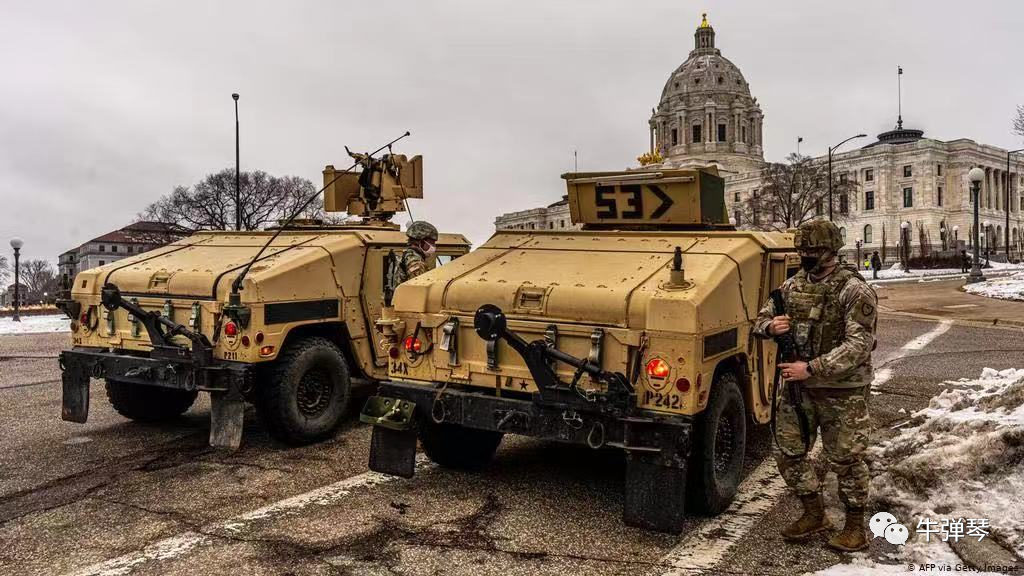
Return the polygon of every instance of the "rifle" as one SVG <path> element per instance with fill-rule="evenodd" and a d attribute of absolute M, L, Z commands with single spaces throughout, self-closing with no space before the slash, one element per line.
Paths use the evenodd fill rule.
<path fill-rule="evenodd" d="M 773 436 L 780 451 L 789 456 L 805 456 L 810 449 L 810 426 L 807 416 L 802 408 L 802 385 L 796 381 L 782 381 L 788 401 L 796 413 L 800 427 L 801 435 L 804 445 L 804 452 L 800 454 L 788 454 L 779 443 L 775 435 L 776 407 L 776 396 L 782 375 L 782 371 L 778 364 L 793 362 L 801 359 L 793 335 L 791 331 L 774 337 L 777 345 L 776 367 L 773 385 L 772 417 L 773 429 Z M 785 304 L 780 289 L 774 289 L 770 293 L 776 315 L 785 315 Z"/>

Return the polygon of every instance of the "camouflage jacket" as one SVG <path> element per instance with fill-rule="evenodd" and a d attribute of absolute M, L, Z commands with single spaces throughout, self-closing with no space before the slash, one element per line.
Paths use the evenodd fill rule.
<path fill-rule="evenodd" d="M 815 283 L 803 269 L 784 282 L 780 289 L 786 306 L 785 314 L 791 317 L 790 329 L 802 359 L 808 362 L 813 375 L 803 383 L 808 387 L 831 388 L 851 388 L 870 384 L 872 376 L 871 355 L 875 340 L 877 298 L 874 291 L 852 267 L 838 266 L 829 276 Z M 754 326 L 755 335 L 765 338 L 771 337 L 766 331 L 773 316 L 780 315 L 770 298 L 760 310 Z"/>
<path fill-rule="evenodd" d="M 392 277 L 393 284 L 392 289 L 396 288 L 400 284 L 429 270 L 433 267 L 428 261 L 423 253 L 414 247 L 408 246 L 397 259 L 397 265 Z"/>

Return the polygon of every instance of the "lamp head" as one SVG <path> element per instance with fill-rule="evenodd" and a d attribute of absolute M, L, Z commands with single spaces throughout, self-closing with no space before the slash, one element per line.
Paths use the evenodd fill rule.
<path fill-rule="evenodd" d="M 234 101 L 238 101 L 239 97 L 239 95 L 238 93 L 234 93 L 233 92 L 232 97 Z"/>
<path fill-rule="evenodd" d="M 15 250 L 19 250 L 22 247 L 24 243 L 22 239 L 17 237 L 15 237 L 10 240 L 11 247 Z"/>
<path fill-rule="evenodd" d="M 968 178 L 972 183 L 976 184 L 980 182 L 984 179 L 985 175 L 984 170 L 978 167 L 975 167 L 970 170 L 968 174 Z"/>
<path fill-rule="evenodd" d="M 903 229 L 905 230 L 909 228 L 910 226 L 911 225 L 907 222 L 905 221 L 900 224 L 901 229 Z"/>

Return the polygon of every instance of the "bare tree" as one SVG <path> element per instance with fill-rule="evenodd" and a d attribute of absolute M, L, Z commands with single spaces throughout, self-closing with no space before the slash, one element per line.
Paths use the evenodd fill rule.
<path fill-rule="evenodd" d="M 6 282 L 11 274 L 7 258 L 4 256 L 0 255 L 0 288 L 6 285 Z"/>
<path fill-rule="evenodd" d="M 742 222 L 750 228 L 781 231 L 799 226 L 804 222 L 824 215 L 827 211 L 828 197 L 828 172 L 826 163 L 808 156 L 791 154 L 784 163 L 769 163 L 761 171 L 761 187 L 741 201 L 735 209 L 739 211 Z M 848 219 L 851 210 L 850 191 L 854 189 L 856 182 L 833 174 L 833 186 L 834 220 L 838 222 Z"/>
<path fill-rule="evenodd" d="M 1013 131 L 1018 135 L 1024 138 L 1024 105 L 1017 105 L 1016 116 L 1013 121 Z"/>
<path fill-rule="evenodd" d="M 233 169 L 226 169 L 207 176 L 193 187 L 179 186 L 147 207 L 141 215 L 141 219 L 177 224 L 191 230 L 214 229 L 233 229 L 235 221 L 235 175 Z M 296 176 L 274 177 L 262 171 L 240 173 L 241 228 L 245 230 L 257 230 L 285 219 L 317 190 L 309 180 Z M 325 214 L 321 203 L 313 201 L 300 217 L 330 221 L 338 220 Z"/>
<path fill-rule="evenodd" d="M 28 290 L 27 300 L 38 300 L 44 298 L 44 293 L 49 294 L 54 294 L 58 288 L 58 281 L 55 271 L 50 262 L 40 259 L 26 260 L 21 264 L 20 281 Z"/>

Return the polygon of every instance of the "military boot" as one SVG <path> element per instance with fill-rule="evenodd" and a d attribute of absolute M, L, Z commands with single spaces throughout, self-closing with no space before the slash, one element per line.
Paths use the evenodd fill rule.
<path fill-rule="evenodd" d="M 857 508 L 847 507 L 844 527 L 840 532 L 829 539 L 828 544 L 831 548 L 846 552 L 853 552 L 866 549 L 869 545 L 865 535 L 864 520 L 864 508 Z"/>
<path fill-rule="evenodd" d="M 804 495 L 800 497 L 803 507 L 803 513 L 801 517 L 781 530 L 781 534 L 784 539 L 790 541 L 802 541 L 814 534 L 828 530 L 833 527 L 825 514 L 822 496 L 818 493 Z"/>

